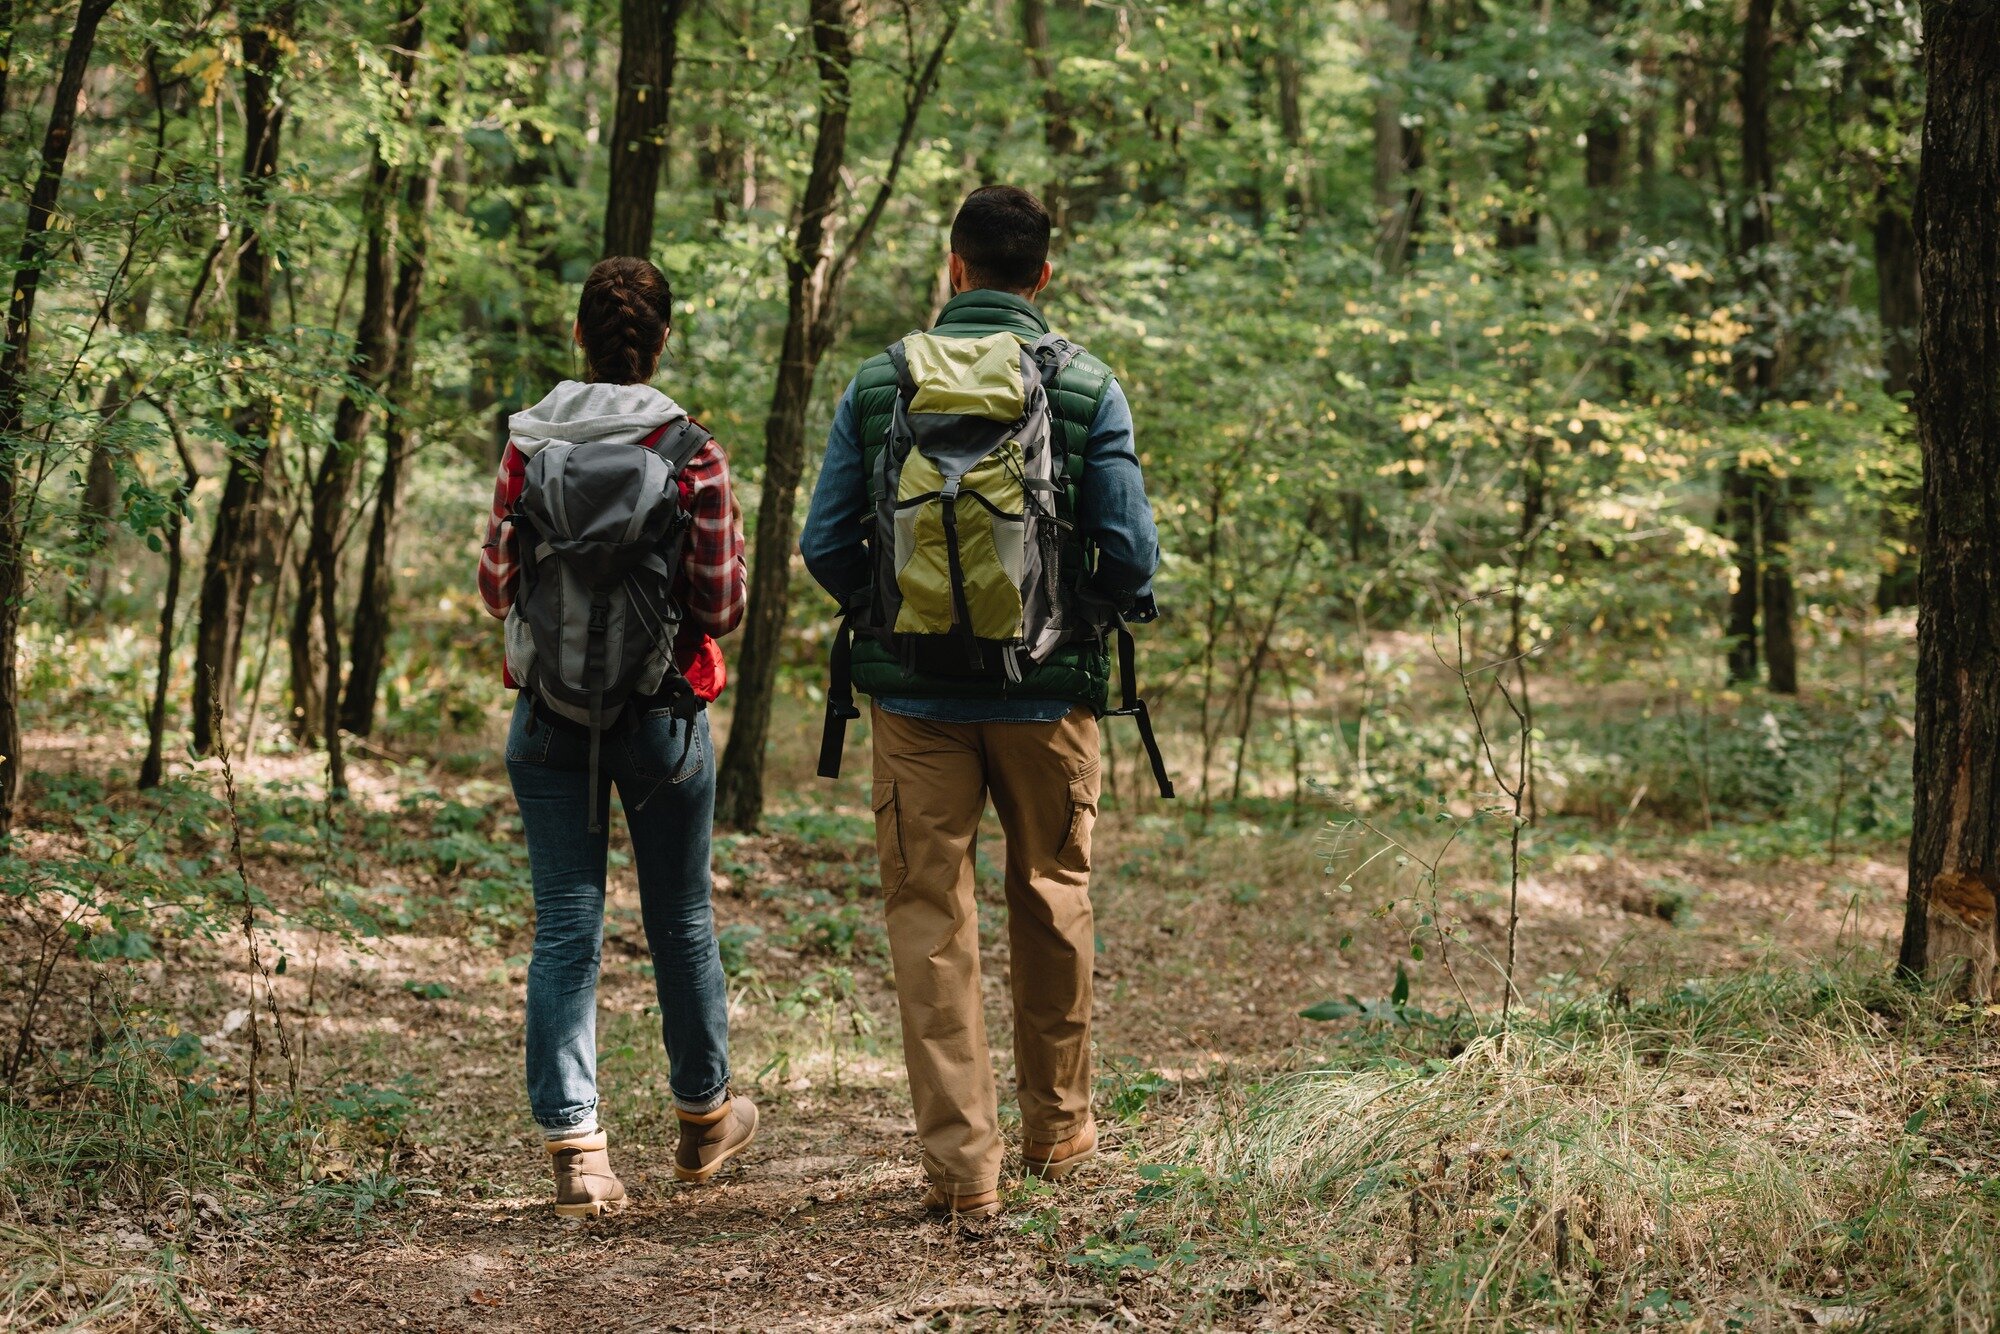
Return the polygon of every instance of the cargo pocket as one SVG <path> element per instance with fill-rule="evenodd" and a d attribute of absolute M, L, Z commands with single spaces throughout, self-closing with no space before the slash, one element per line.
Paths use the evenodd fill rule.
<path fill-rule="evenodd" d="M 1065 833 L 1057 854 L 1057 862 L 1063 869 L 1079 873 L 1088 873 L 1091 868 L 1091 841 L 1098 804 L 1098 765 L 1094 762 L 1082 773 L 1070 777 L 1068 784 L 1068 809 Z"/>
<path fill-rule="evenodd" d="M 894 779 L 879 779 L 874 782 L 872 802 L 875 820 L 881 883 L 885 897 L 892 897 L 903 888 L 907 878 L 907 869 L 904 856 L 897 786 Z"/>

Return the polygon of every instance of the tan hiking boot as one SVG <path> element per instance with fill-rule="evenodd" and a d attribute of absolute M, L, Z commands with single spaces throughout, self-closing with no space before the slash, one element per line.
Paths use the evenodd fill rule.
<path fill-rule="evenodd" d="M 997 1190 L 961 1195 L 952 1195 L 933 1183 L 922 1197 L 922 1206 L 926 1213 L 938 1218 L 985 1218 L 998 1215 L 1001 1211 Z"/>
<path fill-rule="evenodd" d="M 737 1094 L 711 1112 L 697 1115 L 677 1110 L 680 1126 L 680 1137 L 675 1158 L 675 1176 L 679 1181 L 697 1183 L 708 1181 L 732 1158 L 750 1146 L 755 1137 L 759 1120 L 757 1108 L 749 1098 Z"/>
<path fill-rule="evenodd" d="M 1051 1180 L 1061 1180 L 1069 1175 L 1085 1162 L 1096 1156 L 1098 1143 L 1095 1121 L 1090 1119 L 1076 1134 L 1055 1144 L 1023 1144 L 1024 1169 L 1029 1175 Z"/>
<path fill-rule="evenodd" d="M 595 1217 L 622 1209 L 627 1202 L 624 1186 L 609 1166 L 607 1133 L 600 1130 L 587 1136 L 548 1142 L 555 1179 L 555 1213 L 564 1217 Z"/>

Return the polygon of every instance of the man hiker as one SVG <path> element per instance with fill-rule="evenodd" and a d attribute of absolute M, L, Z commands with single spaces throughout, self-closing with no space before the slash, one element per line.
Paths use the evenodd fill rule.
<path fill-rule="evenodd" d="M 1029 192 L 992 185 L 968 195 L 952 223 L 948 269 L 953 295 L 931 331 L 912 334 L 864 364 L 841 397 L 800 544 L 809 572 L 843 605 L 821 773 L 835 776 L 853 688 L 872 696 L 873 799 L 886 917 L 911 1088 L 933 1215 L 997 1214 L 1003 1151 L 981 999 L 973 846 L 989 792 L 1004 832 L 1015 1058 L 1027 1173 L 1061 1179 L 1096 1152 L 1090 1043 L 1093 919 L 1088 889 L 1100 776 L 1098 715 L 1107 712 L 1112 640 L 1120 646 L 1125 712 L 1137 714 L 1150 754 L 1158 752 L 1131 686 L 1129 620 L 1151 620 L 1158 543 L 1123 392 L 1105 364 L 1051 333 L 1034 300 L 1049 281 L 1050 215 Z"/>

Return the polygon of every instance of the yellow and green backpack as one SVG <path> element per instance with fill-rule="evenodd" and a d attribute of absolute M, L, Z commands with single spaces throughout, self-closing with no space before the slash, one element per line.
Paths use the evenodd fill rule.
<path fill-rule="evenodd" d="M 1028 344 L 1009 332 L 968 339 L 913 332 L 888 351 L 900 384 L 887 443 L 877 456 L 869 491 L 874 504 L 874 584 L 869 628 L 913 670 L 1020 681 L 1024 667 L 1042 662 L 1076 632 L 1098 633 L 1073 615 L 1062 566 L 1065 543 L 1056 495 L 1065 482 L 1046 388 L 1076 349 L 1053 334 Z"/>
<path fill-rule="evenodd" d="M 1135 717 L 1162 796 L 1173 795 L 1145 705 L 1134 687 L 1133 638 L 1114 607 L 1090 607 L 1079 594 L 1089 556 L 1073 528 L 1075 471 L 1067 467 L 1050 397 L 1051 386 L 1080 349 L 1053 333 L 1028 340 L 1004 330 L 970 338 L 914 331 L 887 350 L 898 387 L 883 447 L 871 453 L 869 547 L 873 571 L 870 586 L 850 603 L 834 642 L 819 773 L 838 777 L 845 723 L 859 714 L 852 701 L 850 637 L 865 635 L 885 647 L 911 676 L 991 684 L 1002 695 L 1066 646 L 1116 641 L 1123 701 L 1105 714 Z"/>

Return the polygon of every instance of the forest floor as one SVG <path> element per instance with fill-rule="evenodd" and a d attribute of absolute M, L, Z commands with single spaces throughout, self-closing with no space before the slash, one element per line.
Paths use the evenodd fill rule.
<path fill-rule="evenodd" d="M 1384 998 L 1406 968 L 1412 1005 L 1452 1009 L 1455 989 L 1436 960 L 1413 962 L 1408 914 L 1374 912 L 1327 874 L 1326 809 L 1262 818 L 1108 808 L 1096 828 L 1098 1114 L 1108 1143 L 1101 1159 L 1058 1188 L 1012 1181 L 1001 1220 L 949 1227 L 926 1221 L 894 1003 L 874 900 L 872 824 L 855 773 L 823 799 L 805 780 L 803 728 L 797 763 L 776 775 L 777 808 L 761 833 L 718 837 L 716 907 L 730 973 L 736 1084 L 764 1113 L 757 1146 L 709 1186 L 677 1185 L 657 1013 L 629 869 L 614 868 L 600 1001 L 604 1117 L 632 1205 L 602 1222 L 560 1221 L 548 1210 L 547 1165 L 526 1118 L 520 1071 L 527 922 L 466 907 L 460 882 L 517 856 L 503 777 L 491 763 L 401 769 L 361 760 L 355 801 L 379 817 L 360 833 L 347 876 L 372 902 L 407 901 L 406 924 L 365 940 L 283 923 L 266 940 L 288 965 L 256 990 L 277 996 L 306 1088 L 349 1107 L 346 1136 L 323 1133 L 306 1173 L 327 1190 L 263 1210 L 210 1196 L 19 1220 L 0 1233 L 16 1316 L 108 1328 L 187 1323 L 210 1329 L 363 1330 L 1334 1327 L 1373 1325 L 1342 1305 L 1353 1284 L 1282 1241 L 1206 1270 L 1196 1252 L 1129 1243 L 1138 1209 L 1197 1129 L 1243 1108 L 1282 1075 L 1325 1063 L 1329 1048 L 1369 1027 L 1306 1021 L 1302 1007 L 1339 996 Z M 1535 846 L 1522 888 L 1521 975 L 1525 994 L 1636 997 L 1753 969 L 1804 969 L 1843 957 L 1877 969 L 1901 921 L 1899 852 L 1882 846 L 1840 860 L 1741 857 L 1699 840 L 1633 833 L 1617 841 L 1560 827 Z M 181 942 L 135 968 L 142 1004 L 190 1029 L 242 1087 L 252 978 L 239 938 Z M 990 824 L 980 843 L 987 1018 L 1003 1095 L 1011 1088 L 1005 940 L 997 891 L 998 829 Z M 251 838 L 249 875 L 277 906 L 311 900 L 310 843 Z M 1472 942 L 1494 957 L 1503 949 L 1505 898 L 1486 851 L 1453 887 Z M 254 761 L 237 778 L 247 791 L 281 791 L 311 779 L 305 758 Z M 1458 977 L 1480 1005 L 1498 1000 L 1492 969 L 1459 952 Z M 282 1089 L 288 1064 L 266 1028 L 260 1053 L 269 1097 Z M 1907 1112 L 1887 1104 L 1828 1133 L 1871 1135 Z M 63 821 L 46 816 L 27 837 L 59 851 Z M 150 1293 L 130 1278 L 178 1267 Z"/>

